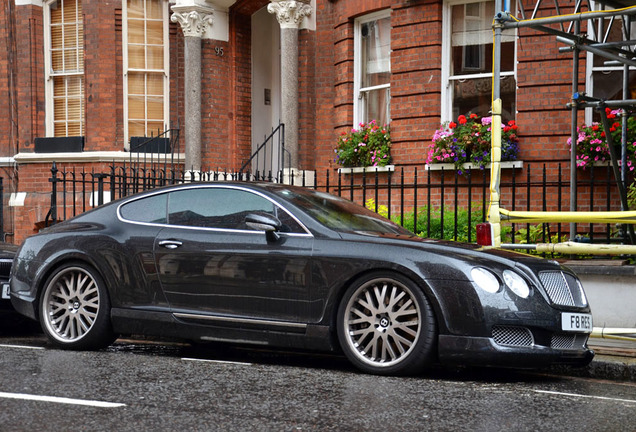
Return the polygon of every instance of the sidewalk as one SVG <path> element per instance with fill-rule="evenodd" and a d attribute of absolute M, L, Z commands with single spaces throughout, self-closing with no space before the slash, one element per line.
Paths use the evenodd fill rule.
<path fill-rule="evenodd" d="M 632 381 L 636 382 L 636 342 L 610 339 L 594 338 L 590 338 L 588 344 L 595 352 L 595 356 L 592 362 L 587 367 L 578 369 L 574 368 L 556 367 L 552 369 L 560 374 L 621 381 Z"/>

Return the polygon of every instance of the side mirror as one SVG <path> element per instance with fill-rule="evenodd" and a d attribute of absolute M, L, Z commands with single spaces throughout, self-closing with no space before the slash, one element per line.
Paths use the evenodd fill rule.
<path fill-rule="evenodd" d="M 263 214 L 248 214 L 245 218 L 246 225 L 251 229 L 258 231 L 264 231 L 268 241 L 276 241 L 280 239 L 279 232 L 282 226 L 282 224 L 279 219 L 271 215 Z"/>

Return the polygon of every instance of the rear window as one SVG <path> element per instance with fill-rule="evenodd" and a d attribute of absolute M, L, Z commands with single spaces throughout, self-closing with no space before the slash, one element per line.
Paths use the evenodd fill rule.
<path fill-rule="evenodd" d="M 155 195 L 132 201 L 121 206 L 120 209 L 121 218 L 131 221 L 149 223 L 166 223 L 167 205 L 167 194 L 163 194 Z"/>

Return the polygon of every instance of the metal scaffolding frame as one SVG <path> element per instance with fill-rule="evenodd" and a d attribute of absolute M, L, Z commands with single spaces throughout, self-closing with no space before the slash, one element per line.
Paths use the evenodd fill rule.
<path fill-rule="evenodd" d="M 636 246 L 636 239 L 632 224 L 636 224 L 636 211 L 628 211 L 627 200 L 627 187 L 626 164 L 627 117 L 636 113 L 636 100 L 630 98 L 629 85 L 629 67 L 636 67 L 636 40 L 632 40 L 631 22 L 636 22 L 636 0 L 603 0 L 594 2 L 583 0 L 568 1 L 566 6 L 559 4 L 559 0 L 555 0 L 547 7 L 556 12 L 556 16 L 540 16 L 543 0 L 537 0 L 531 13 L 525 11 L 522 0 L 518 0 L 520 17 L 516 17 L 509 12 L 508 0 L 495 0 L 496 15 L 493 20 L 493 80 L 492 103 L 493 130 L 492 137 L 492 160 L 489 219 L 493 230 L 493 246 L 501 246 L 500 226 L 501 220 L 520 222 L 537 222 L 566 221 L 571 223 L 570 232 L 572 238 L 576 233 L 576 223 L 581 221 L 612 220 L 624 224 L 632 244 Z M 554 35 L 564 46 L 559 48 L 559 52 L 572 52 L 572 97 L 568 106 L 571 111 L 571 143 L 577 143 L 578 110 L 588 108 L 599 110 L 605 131 L 611 128 L 604 108 L 621 108 L 623 112 L 621 154 L 616 153 L 611 134 L 607 134 L 612 168 L 621 199 L 621 212 L 605 212 L 601 214 L 589 212 L 577 212 L 577 183 L 576 146 L 572 145 L 570 179 L 570 211 L 556 215 L 548 212 L 512 212 L 500 208 L 500 204 L 501 116 L 500 82 L 501 76 L 501 38 L 503 30 L 527 28 Z M 623 67 L 622 100 L 606 100 L 581 92 L 578 87 L 580 52 L 590 52 L 605 59 L 605 65 Z M 634 254 L 634 246 L 622 248 L 600 245 L 598 253 Z M 619 26 L 623 40 L 609 40 L 611 30 L 615 30 Z M 572 241 L 563 246 L 562 251 L 572 250 Z M 588 253 L 594 253 L 594 246 L 590 245 Z M 632 36 L 636 37 L 636 27 Z"/>

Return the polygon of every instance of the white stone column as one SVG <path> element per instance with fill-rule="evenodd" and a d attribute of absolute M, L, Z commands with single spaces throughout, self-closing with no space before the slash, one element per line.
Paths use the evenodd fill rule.
<path fill-rule="evenodd" d="M 213 23 L 213 9 L 193 4 L 186 4 L 182 1 L 171 8 L 173 12 L 170 20 L 180 24 L 184 34 L 185 54 L 184 52 L 185 74 L 184 86 L 185 94 L 185 170 L 200 171 L 201 167 L 201 57 L 201 40 L 207 29 Z"/>
<path fill-rule="evenodd" d="M 298 120 L 299 116 L 298 107 L 298 36 L 300 24 L 304 18 L 313 12 L 308 0 L 274 0 L 268 6 L 268 12 L 276 15 L 281 28 L 281 120 L 285 125 L 285 146 L 291 156 L 291 167 L 287 168 L 300 169 L 298 143 L 299 127 Z"/>

